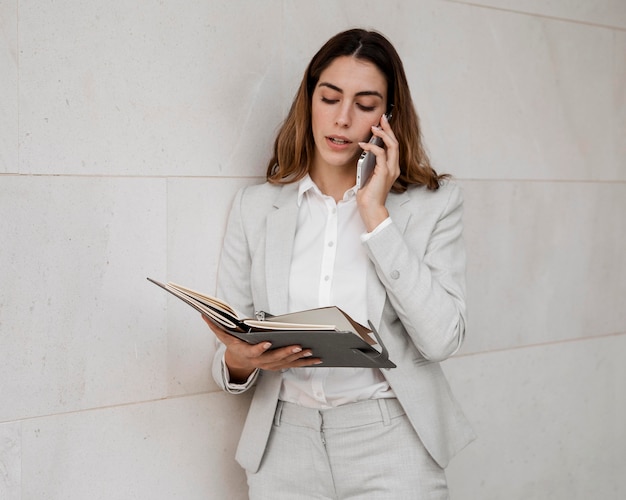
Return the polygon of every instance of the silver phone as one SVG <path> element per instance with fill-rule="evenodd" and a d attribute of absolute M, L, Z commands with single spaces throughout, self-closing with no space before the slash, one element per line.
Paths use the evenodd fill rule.
<path fill-rule="evenodd" d="M 356 182 L 356 188 L 361 189 L 372 174 L 376 164 L 376 157 L 372 152 L 364 151 L 361 154 L 357 163 Z M 381 147 L 383 146 L 383 140 L 379 137 L 372 134 L 369 143 Z M 389 121 L 392 115 L 390 112 L 385 115 Z"/>

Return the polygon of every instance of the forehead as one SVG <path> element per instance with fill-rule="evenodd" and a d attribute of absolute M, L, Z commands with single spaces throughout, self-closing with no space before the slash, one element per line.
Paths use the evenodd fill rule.
<path fill-rule="evenodd" d="M 359 59 L 349 56 L 337 57 L 321 74 L 317 86 L 319 89 L 321 84 L 331 84 L 340 89 L 344 93 L 354 94 L 366 91 L 375 91 L 386 97 L 387 93 L 387 82 L 385 76 L 376 65 L 366 60 Z"/>

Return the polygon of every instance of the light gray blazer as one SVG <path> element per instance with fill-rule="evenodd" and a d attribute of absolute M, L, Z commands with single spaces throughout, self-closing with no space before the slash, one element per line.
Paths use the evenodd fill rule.
<path fill-rule="evenodd" d="M 454 182 L 446 182 L 435 192 L 422 187 L 413 187 L 403 194 L 390 193 L 386 204 L 393 223 L 364 243 L 370 262 L 367 279 L 367 303 L 369 319 L 375 326 L 397 368 L 382 370 L 418 435 L 436 462 L 444 468 L 453 456 L 474 438 L 473 431 L 456 402 L 438 362 L 455 353 L 461 345 L 465 330 L 465 252 L 462 240 L 462 200 L 459 187 Z M 245 187 L 236 195 L 228 222 L 218 273 L 218 295 L 243 313 L 252 315 L 258 309 L 278 314 L 287 313 L 290 264 L 297 219 L 297 183 L 279 186 L 267 184 Z M 256 381 L 255 391 L 235 457 L 242 467 L 252 473 L 258 470 L 271 428 L 281 383 L 280 372 L 261 371 Z M 219 386 L 228 391 L 221 371 L 224 347 L 219 343 L 213 363 L 213 375 Z"/>

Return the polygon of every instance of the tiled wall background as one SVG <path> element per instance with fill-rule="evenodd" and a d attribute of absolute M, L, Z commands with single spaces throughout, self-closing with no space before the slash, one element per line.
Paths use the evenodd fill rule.
<path fill-rule="evenodd" d="M 443 365 L 479 436 L 448 468 L 452 497 L 459 500 L 609 500 L 626 498 L 626 97 L 626 3 L 622 0 L 323 1 L 111 0 L 107 2 L 0 0 L 0 496 L 3 500 L 166 499 L 245 499 L 245 479 L 232 457 L 248 399 L 222 395 L 209 377 L 212 337 L 197 316 L 145 281 L 146 276 L 175 280 L 212 293 L 224 221 L 234 192 L 243 184 L 260 181 L 272 138 L 311 54 L 332 34 L 355 25 L 374 27 L 388 35 L 403 57 L 436 167 L 456 175 L 465 190 L 471 322 L 463 352 Z"/>

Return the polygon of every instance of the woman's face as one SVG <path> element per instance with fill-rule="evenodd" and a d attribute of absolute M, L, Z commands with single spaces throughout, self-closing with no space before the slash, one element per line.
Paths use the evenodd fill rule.
<path fill-rule="evenodd" d="M 371 127 L 378 124 L 381 116 L 386 111 L 387 95 L 387 82 L 383 73 L 372 63 L 349 56 L 343 56 L 335 59 L 321 74 L 312 96 L 312 132 L 316 148 L 313 164 L 314 169 L 336 168 L 355 169 L 357 159 L 361 152 L 358 142 L 368 140 L 371 134 Z"/>

